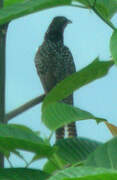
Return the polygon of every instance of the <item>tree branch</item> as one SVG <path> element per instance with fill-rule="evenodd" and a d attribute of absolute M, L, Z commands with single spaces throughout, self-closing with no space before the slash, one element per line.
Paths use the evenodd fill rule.
<path fill-rule="evenodd" d="M 35 98 L 28 102 L 18 108 L 17 108 L 14 110 L 6 114 L 5 118 L 5 122 L 7 122 L 18 115 L 24 112 L 30 108 L 42 102 L 45 97 L 45 94 L 44 94 L 40 96 Z"/>
<path fill-rule="evenodd" d="M 4 119 L 5 113 L 5 63 L 6 65 L 5 61 L 5 57 L 6 43 L 6 36 L 7 26 L 9 25 L 4 25 L 0 26 L 0 123 L 5 123 Z"/>
<path fill-rule="evenodd" d="M 5 114 L 5 59 L 6 61 L 5 57 L 6 43 L 6 33 L 8 26 L 8 24 L 3 24 L 5 25 L 1 25 L 0 28 L 0 123 L 5 123 L 5 118 L 4 120 Z M 0 155 L 0 168 L 4 168 L 4 156 L 1 152 Z M 0 0 L 0 8 L 4 7 L 3 6 L 3 0 Z"/>

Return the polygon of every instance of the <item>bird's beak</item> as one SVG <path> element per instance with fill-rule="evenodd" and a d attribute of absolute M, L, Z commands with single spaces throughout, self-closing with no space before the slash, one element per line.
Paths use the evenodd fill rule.
<path fill-rule="evenodd" d="M 73 22 L 70 20 L 68 20 L 68 24 L 71 24 Z"/>

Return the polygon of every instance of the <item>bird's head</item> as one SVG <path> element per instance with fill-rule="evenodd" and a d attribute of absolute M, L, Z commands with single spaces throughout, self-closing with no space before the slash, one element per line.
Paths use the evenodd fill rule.
<path fill-rule="evenodd" d="M 49 26 L 45 36 L 45 39 L 48 39 L 53 41 L 57 41 L 62 40 L 63 42 L 63 34 L 64 30 L 67 25 L 68 24 L 72 23 L 72 21 L 63 16 L 58 16 L 54 18 Z"/>
<path fill-rule="evenodd" d="M 58 16 L 54 18 L 50 26 L 51 27 L 52 25 L 52 28 L 57 29 L 63 29 L 64 31 L 64 29 L 67 25 L 68 24 L 72 23 L 72 21 L 63 16 Z M 53 26 L 54 26 L 54 27 L 53 28 Z"/>

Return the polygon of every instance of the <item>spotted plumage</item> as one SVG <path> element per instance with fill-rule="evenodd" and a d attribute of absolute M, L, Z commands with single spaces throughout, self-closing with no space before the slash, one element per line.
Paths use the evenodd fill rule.
<path fill-rule="evenodd" d="M 75 66 L 72 55 L 69 49 L 64 44 L 63 36 L 64 30 L 68 23 L 72 22 L 66 18 L 62 16 L 58 16 L 60 17 L 55 17 L 49 27 L 45 35 L 43 44 L 40 46 L 36 54 L 35 59 L 35 63 L 37 71 L 38 74 L 42 83 L 45 93 L 48 93 L 52 88 L 56 86 L 57 83 L 64 79 L 68 76 L 76 71 L 75 68 Z M 76 130 L 75 123 L 70 123 L 72 124 L 68 125 L 68 135 L 71 136 L 76 136 Z M 56 132 L 56 137 L 57 139 L 65 137 L 64 136 L 64 126 L 63 128 L 59 128 Z M 63 101 L 64 103 L 73 104 L 73 95 L 70 95 L 70 96 L 64 99 Z"/>

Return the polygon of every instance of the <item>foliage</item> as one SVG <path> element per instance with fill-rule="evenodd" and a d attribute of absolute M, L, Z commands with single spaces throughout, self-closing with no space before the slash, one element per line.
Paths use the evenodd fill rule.
<path fill-rule="evenodd" d="M 117 30 L 115 30 L 112 35 L 110 41 L 110 50 L 113 58 L 116 64 L 117 64 L 117 52 L 116 48 L 117 40 Z"/>
<path fill-rule="evenodd" d="M 44 180 L 48 178 L 49 176 L 49 174 L 44 172 L 40 170 L 29 169 L 23 168 L 7 168 L 3 169 L 0 169 L 0 179 L 3 180 L 12 180 L 10 179 L 15 180 L 22 180 L 20 179 L 24 180 L 28 179 L 33 180 L 40 180 L 38 179 Z"/>
<path fill-rule="evenodd" d="M 5 124 L 0 124 L 0 151 L 8 160 L 11 164 L 9 157 L 12 152 L 26 162 L 26 168 L 8 168 L 0 169 L 0 179 L 16 180 L 17 179 L 32 179 L 34 180 L 39 179 L 43 180 L 47 179 L 52 180 L 90 180 L 104 180 L 117 179 L 117 160 L 116 156 L 117 142 L 117 136 L 103 144 L 90 139 L 82 138 L 78 137 L 78 138 L 63 139 L 59 141 L 52 146 L 50 144 L 50 139 L 43 139 L 30 129 L 24 126 L 12 124 L 9 125 Z M 43 0 L 4 0 L 3 6 L 0 10 L 0 28 L 1 38 L 3 35 L 4 26 L 14 19 L 39 11 L 46 9 L 65 5 L 74 6 L 81 8 L 91 9 L 98 16 L 109 26 L 112 28 L 113 32 L 110 41 L 110 49 L 113 59 L 108 61 L 102 61 L 97 58 L 89 65 L 81 70 L 68 77 L 51 90 L 45 98 L 43 103 L 42 114 L 42 120 L 49 129 L 53 131 L 62 126 L 68 123 L 79 120 L 94 119 L 97 123 L 104 122 L 112 134 L 116 136 L 117 134 L 117 127 L 109 123 L 103 118 L 97 117 L 91 113 L 76 107 L 74 107 L 57 102 L 70 95 L 74 91 L 82 87 L 95 80 L 106 76 L 108 72 L 115 62 L 117 65 L 117 31 L 111 21 L 111 19 L 117 11 L 117 0 Z M 46 157 L 48 160 L 42 170 L 30 169 L 28 167 L 32 162 Z M 18 150 L 23 150 L 33 152 L 34 156 L 31 161 L 27 163 Z M 4 94 L 5 77 L 0 80 L 0 97 L 1 109 L 4 109 L 4 104 L 2 101 Z M 4 120 L 8 118 L 4 111 L 1 111 L 0 122 L 4 122 Z M 0 52 L 5 44 L 0 41 Z M 5 68 L 4 58 L 1 63 L 1 68 Z M 19 112 L 24 112 L 23 105 Z M 32 102 L 28 103 L 27 110 Z M 26 103 L 25 108 L 26 110 Z"/>
<path fill-rule="evenodd" d="M 43 106 L 43 110 L 46 105 L 47 105 L 54 102 L 59 101 L 71 94 L 74 91 L 79 89 L 85 85 L 87 85 L 89 83 L 106 75 L 113 64 L 113 61 L 106 61 L 108 62 L 103 61 L 99 61 L 99 58 L 96 58 L 93 62 L 84 68 L 68 77 L 62 81 L 54 88 L 50 91 L 44 100 Z"/>

